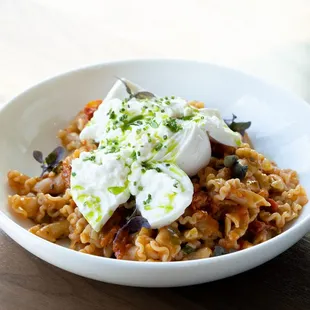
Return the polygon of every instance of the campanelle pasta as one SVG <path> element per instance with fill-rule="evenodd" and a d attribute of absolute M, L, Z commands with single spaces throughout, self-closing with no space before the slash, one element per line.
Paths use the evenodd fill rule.
<path fill-rule="evenodd" d="M 10 171 L 7 176 L 9 185 L 15 194 L 8 197 L 9 206 L 19 216 L 30 219 L 35 223 L 30 232 L 51 242 L 67 237 L 70 241 L 70 248 L 88 254 L 119 259 L 159 262 L 198 259 L 219 255 L 218 248 L 222 249 L 222 254 L 245 249 L 266 241 L 282 232 L 286 224 L 297 217 L 308 200 L 304 189 L 299 183 L 297 173 L 289 169 L 280 169 L 271 161 L 245 143 L 236 148 L 219 144 L 211 140 L 212 156 L 209 164 L 191 178 L 194 191 L 192 202 L 183 215 L 169 225 L 156 229 L 141 226 L 137 231 L 123 229 L 135 211 L 135 201 L 132 197 L 125 203 L 119 206 L 100 231 L 94 230 L 78 209 L 72 198 L 70 190 L 71 163 L 73 159 L 78 158 L 82 152 L 96 150 L 99 145 L 90 140 L 80 141 L 79 135 L 102 102 L 99 100 L 90 102 L 74 119 L 67 128 L 59 131 L 59 138 L 69 154 L 60 164 L 56 171 L 44 173 L 41 177 L 29 177 L 15 170 Z M 241 164 L 248 167 L 242 178 L 233 178 L 232 169 L 227 164 L 227 158 L 234 160 L 235 155 Z M 196 107 L 202 109 L 203 105 L 197 103 Z M 249 142 L 247 135 L 243 140 Z"/>

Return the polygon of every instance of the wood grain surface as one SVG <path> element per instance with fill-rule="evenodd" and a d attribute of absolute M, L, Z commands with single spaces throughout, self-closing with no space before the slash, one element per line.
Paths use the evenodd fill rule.
<path fill-rule="evenodd" d="M 104 309 L 132 310 L 130 309 L 145 310 L 199 309 L 226 310 L 270 309 L 277 310 L 310 310 L 310 233 L 294 246 L 276 258 L 252 270 L 233 277 L 210 283 L 187 287 L 166 289 L 149 289 L 118 286 L 99 282 L 71 274 L 42 261 L 26 251 L 0 231 L 0 310 L 15 310 L 19 309 L 32 310 L 79 310 L 90 309 L 95 310 Z"/>
<path fill-rule="evenodd" d="M 109 60 L 159 57 L 195 59 L 232 67 L 258 75 L 281 86 L 292 90 L 310 103 L 310 0 L 162 0 L 153 1 L 137 0 L 65 0 L 0 0 L 0 106 L 19 92 L 45 78 L 77 67 Z M 74 275 L 47 264 L 24 250 L 3 233 L 0 228 L 0 310 L 80 310 L 114 309 L 127 310 L 134 309 L 153 310 L 191 309 L 232 310 L 269 310 L 310 310 L 310 238 L 309 234 L 289 250 L 262 266 L 231 278 L 197 286 L 168 289 L 148 289 L 124 287 L 97 282 Z"/>

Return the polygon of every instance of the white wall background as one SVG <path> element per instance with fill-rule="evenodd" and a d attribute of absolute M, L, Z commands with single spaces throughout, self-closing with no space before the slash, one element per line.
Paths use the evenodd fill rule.
<path fill-rule="evenodd" d="M 115 59 L 130 58 L 168 57 L 198 59 L 237 68 L 258 75 L 293 90 L 310 102 L 310 0 L 158 0 L 154 1 L 142 0 L 0 0 L 0 104 L 4 102 L 20 91 L 44 78 L 82 65 Z"/>

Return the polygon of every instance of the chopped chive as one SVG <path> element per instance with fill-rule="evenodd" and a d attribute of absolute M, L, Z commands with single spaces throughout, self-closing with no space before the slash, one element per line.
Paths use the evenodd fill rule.
<path fill-rule="evenodd" d="M 146 203 L 149 204 L 151 202 L 152 198 L 151 194 L 148 194 L 148 199 L 147 197 Z"/>
<path fill-rule="evenodd" d="M 158 123 L 154 120 L 153 119 L 150 123 L 150 126 L 154 128 L 158 128 L 159 127 Z"/>
<path fill-rule="evenodd" d="M 171 131 L 175 133 L 182 129 L 182 128 L 176 121 L 176 119 L 171 118 L 167 120 L 164 123 L 164 125 L 170 129 Z"/>
<path fill-rule="evenodd" d="M 158 151 L 162 148 L 163 144 L 161 143 L 157 143 L 155 146 L 155 150 Z"/>
<path fill-rule="evenodd" d="M 133 160 L 136 160 L 137 159 L 137 155 L 135 151 L 133 151 L 130 156 Z"/>
<path fill-rule="evenodd" d="M 96 158 L 93 154 L 92 156 L 91 156 L 87 158 L 83 159 L 83 161 L 93 161 L 94 162 Z"/>
<path fill-rule="evenodd" d="M 116 117 L 116 115 L 114 111 L 113 110 L 110 114 L 110 119 L 115 119 Z"/>

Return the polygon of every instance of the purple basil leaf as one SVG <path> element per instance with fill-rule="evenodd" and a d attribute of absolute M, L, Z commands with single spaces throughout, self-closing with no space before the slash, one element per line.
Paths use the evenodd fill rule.
<path fill-rule="evenodd" d="M 226 249 L 220 246 L 215 246 L 213 253 L 213 256 L 219 256 L 227 254 L 227 253 Z"/>
<path fill-rule="evenodd" d="M 44 165 L 42 165 L 41 168 L 42 168 L 42 172 L 40 176 L 41 178 L 45 173 L 46 172 L 48 171 L 48 167 Z"/>
<path fill-rule="evenodd" d="M 132 218 L 124 225 L 128 227 L 125 228 L 128 229 L 129 233 L 134 233 L 140 231 L 142 227 L 148 228 L 152 228 L 151 227 L 147 220 L 141 216 L 136 216 Z"/>
<path fill-rule="evenodd" d="M 250 121 L 248 122 L 235 122 L 233 121 L 229 126 L 232 131 L 237 132 L 238 132 L 242 135 L 244 135 L 246 129 L 247 129 L 251 126 L 251 122 Z"/>
<path fill-rule="evenodd" d="M 214 249 L 212 257 L 213 256 L 219 256 L 235 252 L 237 250 L 232 249 L 228 250 L 228 251 L 224 248 L 220 246 L 215 246 Z"/>
<path fill-rule="evenodd" d="M 43 160 L 43 156 L 42 152 L 35 150 L 33 154 L 34 159 L 40 163 L 41 163 L 42 173 L 41 172 L 41 177 L 43 176 L 45 172 L 49 172 L 55 170 L 53 169 L 57 168 L 62 159 L 64 155 L 65 151 L 63 147 L 60 146 L 56 148 Z"/>
<path fill-rule="evenodd" d="M 234 120 L 238 117 L 236 115 L 232 114 L 232 119 L 224 119 L 224 122 L 229 126 L 233 121 L 234 123 Z"/>
<path fill-rule="evenodd" d="M 138 92 L 133 95 L 133 97 L 136 97 L 134 98 L 142 100 L 146 99 L 150 99 L 155 97 L 155 95 L 150 92 L 146 91 L 140 91 L 142 92 Z"/>
<path fill-rule="evenodd" d="M 115 242 L 119 239 L 120 239 L 124 232 L 128 231 L 128 234 L 135 233 L 141 230 L 143 226 L 144 227 L 147 228 L 151 228 L 151 227 L 147 220 L 141 216 L 135 216 L 131 218 L 130 218 L 128 222 L 122 227 L 120 228 L 115 236 L 114 241 Z"/>
<path fill-rule="evenodd" d="M 247 129 L 251 126 L 251 122 L 235 122 L 235 121 L 237 118 L 237 116 L 233 114 L 232 115 L 232 119 L 228 120 L 224 120 L 227 125 L 228 125 L 231 130 L 235 132 L 239 132 L 243 137 L 244 134 L 246 129 Z"/>
<path fill-rule="evenodd" d="M 43 155 L 41 151 L 36 150 L 34 151 L 33 152 L 33 156 L 36 161 L 42 164 L 43 162 Z"/>
<path fill-rule="evenodd" d="M 186 245 L 182 247 L 182 251 L 186 254 L 189 254 L 194 252 L 195 250 L 196 249 L 190 246 L 191 245 L 186 244 Z"/>
<path fill-rule="evenodd" d="M 56 167 L 63 157 L 65 152 L 63 147 L 59 146 L 60 147 L 55 148 L 45 159 L 46 164 L 50 167 L 52 168 Z"/>
<path fill-rule="evenodd" d="M 129 86 L 124 79 L 117 77 L 116 78 L 118 79 L 122 82 L 125 87 L 127 92 L 130 96 L 131 97 L 133 96 L 131 88 Z"/>
<path fill-rule="evenodd" d="M 137 215 L 138 211 L 136 207 L 135 208 L 131 215 L 127 217 L 126 218 L 127 222 Z"/>

